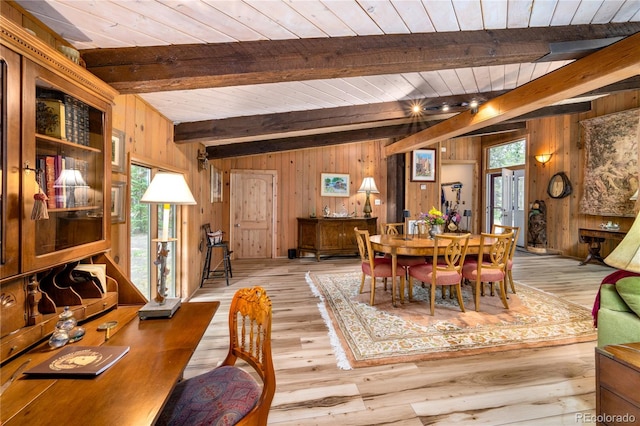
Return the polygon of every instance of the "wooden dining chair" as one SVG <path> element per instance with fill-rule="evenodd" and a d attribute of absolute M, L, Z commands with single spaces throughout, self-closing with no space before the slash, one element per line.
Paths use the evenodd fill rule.
<path fill-rule="evenodd" d="M 405 268 L 405 273 L 410 267 L 416 265 L 420 265 L 424 263 L 426 258 L 423 256 L 418 256 L 398 255 L 397 258 L 397 265 Z M 381 226 L 381 230 L 383 234 L 396 235 L 404 234 L 404 223 L 382 223 Z M 405 274 L 405 278 L 407 277 L 406 272 Z M 391 257 L 388 255 L 384 257 Z"/>
<path fill-rule="evenodd" d="M 433 259 L 431 263 L 425 263 L 411 267 L 408 272 L 409 276 L 409 299 L 412 299 L 413 277 L 425 283 L 430 284 L 430 312 L 433 317 L 435 309 L 436 286 L 440 286 L 449 286 L 455 288 L 459 305 L 462 312 L 465 312 L 461 286 L 462 278 L 462 270 L 469 242 L 470 234 L 443 234 L 434 236 L 434 247 L 438 247 L 437 253 L 434 251 Z"/>
<path fill-rule="evenodd" d="M 509 310 L 506 294 L 506 287 L 505 283 L 506 271 L 506 266 L 512 242 L 513 233 L 509 232 L 504 234 L 481 233 L 479 252 L 476 259 L 465 262 L 462 270 L 463 278 L 475 283 L 474 295 L 476 311 L 479 311 L 480 298 L 482 289 L 482 283 L 489 282 L 492 287 L 494 282 L 500 283 L 500 296 L 505 308 Z"/>
<path fill-rule="evenodd" d="M 371 290 L 370 301 L 370 305 L 373 306 L 375 302 L 375 290 L 376 278 L 384 278 L 386 288 L 386 279 L 393 276 L 391 259 L 386 258 L 376 257 L 372 249 L 368 230 L 359 230 L 356 226 L 354 230 L 356 234 L 359 252 L 361 259 L 361 265 L 362 275 L 359 293 L 363 293 L 366 276 L 370 276 L 370 284 Z M 396 271 L 396 276 L 400 278 L 400 294 L 404 293 L 405 272 L 405 268 L 399 267 Z"/>
<path fill-rule="evenodd" d="M 498 234 L 511 232 L 513 233 L 512 244 L 510 250 L 509 255 L 506 266 L 507 279 L 509 283 L 512 293 L 516 294 L 515 286 L 512 274 L 513 263 L 520 231 L 520 227 L 513 227 L 504 225 L 500 225 L 494 224 L 492 227 L 492 234 Z"/>
<path fill-rule="evenodd" d="M 206 373 L 184 380 L 177 384 L 159 418 L 157 425 L 231 424 L 242 425 L 267 425 L 267 419 L 276 387 L 276 381 L 272 358 L 271 341 L 272 304 L 263 287 L 256 287 L 250 288 L 241 288 L 235 294 L 230 305 L 229 319 L 230 344 L 228 354 L 220 366 Z M 261 386 L 249 373 L 234 365 L 238 359 L 245 361 L 255 372 L 262 382 Z"/>

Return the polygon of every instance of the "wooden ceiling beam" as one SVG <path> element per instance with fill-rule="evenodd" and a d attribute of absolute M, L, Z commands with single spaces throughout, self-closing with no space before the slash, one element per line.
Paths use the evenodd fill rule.
<path fill-rule="evenodd" d="M 475 115 L 470 111 L 464 112 L 424 130 L 385 147 L 385 155 L 392 155 L 432 145 L 451 138 L 512 119 L 552 104 L 640 74 L 640 32 L 543 76 L 481 105 Z"/>
<path fill-rule="evenodd" d="M 624 37 L 640 31 L 640 22 L 611 24 L 567 26 L 462 32 L 403 34 L 375 36 L 256 41 L 233 43 L 199 44 L 82 50 L 81 54 L 88 70 L 124 94 L 232 86 L 253 84 L 427 71 L 456 68 L 532 62 L 549 53 L 549 43 Z"/>

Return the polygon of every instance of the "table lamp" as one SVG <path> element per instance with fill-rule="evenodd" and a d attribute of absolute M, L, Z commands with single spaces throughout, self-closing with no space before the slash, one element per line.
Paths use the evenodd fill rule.
<path fill-rule="evenodd" d="M 605 263 L 617 269 L 638 273 L 640 273 L 640 214 L 639 214 L 624 238 L 618 245 L 604 260 Z"/>
<path fill-rule="evenodd" d="M 169 238 L 169 227 L 170 205 L 195 205 L 196 202 L 183 175 L 178 173 L 157 172 L 139 202 L 163 204 L 162 233 L 160 238 L 151 240 L 158 243 L 157 260 L 153 263 L 158 266 L 157 289 L 156 297 L 139 310 L 139 318 L 144 319 L 151 317 L 171 317 L 180 306 L 180 298 L 167 298 L 166 277 L 168 273 L 166 266 L 166 260 L 169 252 L 167 246 L 168 242 L 178 240 L 174 238 Z"/>
<path fill-rule="evenodd" d="M 366 199 L 365 204 L 363 209 L 364 217 L 369 219 L 371 216 L 372 209 L 370 201 L 370 193 L 379 193 L 373 177 L 365 177 L 363 181 L 361 186 L 357 192 L 362 193 L 366 193 Z"/>

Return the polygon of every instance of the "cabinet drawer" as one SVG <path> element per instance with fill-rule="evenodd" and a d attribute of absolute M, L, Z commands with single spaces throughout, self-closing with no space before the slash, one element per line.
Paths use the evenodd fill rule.
<path fill-rule="evenodd" d="M 640 420 L 640 407 L 636 406 L 620 396 L 606 389 L 601 389 L 600 396 L 600 415 L 603 416 L 604 423 L 609 425 L 618 424 L 631 424 L 635 422 L 632 419 Z M 615 420 L 619 416 L 620 421 Z"/>
<path fill-rule="evenodd" d="M 87 318 L 107 310 L 117 305 L 118 297 L 118 293 L 114 292 L 107 292 L 102 299 L 89 299 L 85 300 L 84 313 L 83 318 Z"/>
<path fill-rule="evenodd" d="M 640 371 L 633 369 L 610 358 L 604 355 L 600 354 L 599 385 L 604 388 L 611 390 L 618 394 L 624 395 L 627 400 L 640 407 L 640 393 L 638 389 L 640 385 Z"/>

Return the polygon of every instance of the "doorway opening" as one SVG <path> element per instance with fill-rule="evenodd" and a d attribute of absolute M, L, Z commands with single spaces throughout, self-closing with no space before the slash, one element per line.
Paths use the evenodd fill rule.
<path fill-rule="evenodd" d="M 521 139 L 516 141 L 490 147 L 486 150 L 487 156 L 487 166 L 485 183 L 486 187 L 485 196 L 486 213 L 485 218 L 485 229 L 488 233 L 494 225 L 501 225 L 517 227 L 521 230 L 516 245 L 524 248 L 525 223 L 525 187 L 526 139 Z"/>

